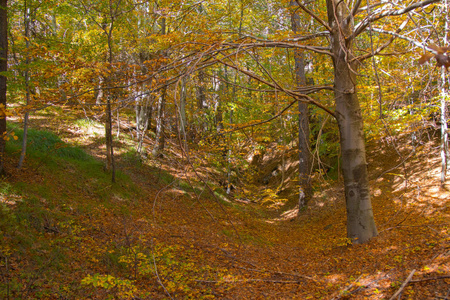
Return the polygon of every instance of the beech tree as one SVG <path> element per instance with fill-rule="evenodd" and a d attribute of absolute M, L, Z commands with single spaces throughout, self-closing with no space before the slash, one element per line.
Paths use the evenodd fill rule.
<path fill-rule="evenodd" d="M 311 12 L 297 0 L 297 2 L 305 11 L 309 13 L 325 27 L 329 33 L 331 54 L 334 68 L 334 89 L 336 109 L 335 114 L 338 123 L 340 135 L 340 140 L 347 212 L 347 236 L 355 243 L 365 243 L 377 234 L 372 208 L 368 176 L 362 114 L 358 98 L 357 75 L 358 65 L 362 60 L 376 54 L 381 51 L 394 40 L 392 38 L 384 45 L 368 55 L 360 58 L 354 57 L 353 44 L 356 38 L 367 29 L 373 22 L 389 16 L 398 16 L 439 1 L 435 0 L 428 0 L 411 4 L 400 9 L 378 7 L 370 14 L 371 7 L 361 7 L 362 1 L 347 1 L 327 0 L 326 4 L 328 21 L 324 21 Z M 363 12 L 370 12 L 360 23 L 354 25 L 354 16 Z M 404 27 L 407 22 L 403 22 L 397 30 L 399 33 Z"/>
<path fill-rule="evenodd" d="M 310 135 L 308 109 L 308 104 L 303 102 L 299 101 L 298 105 L 299 119 L 299 132 L 298 136 L 299 144 L 299 184 L 300 188 L 299 195 L 299 209 L 302 209 L 306 205 L 310 198 L 312 192 L 310 175 L 311 169 L 311 160 L 309 136 Z M 294 50 L 295 72 L 295 76 L 298 87 L 306 86 L 305 63 L 304 54 L 302 50 Z M 292 28 L 293 34 L 297 34 L 301 25 L 299 15 L 295 12 L 291 15 Z M 296 1 L 291 1 L 291 5 L 297 6 Z"/>
<path fill-rule="evenodd" d="M 269 47 L 302 49 L 331 57 L 334 77 L 333 83 L 334 101 L 335 107 L 334 111 L 308 96 L 306 91 L 315 88 L 298 88 L 294 91 L 284 87 L 270 75 L 268 80 L 252 72 L 246 71 L 236 63 L 229 63 L 223 60 L 218 61 L 237 69 L 242 73 L 276 89 L 280 90 L 301 102 L 312 104 L 326 111 L 336 119 L 339 127 L 342 164 L 347 212 L 347 236 L 354 243 L 365 243 L 377 234 L 371 202 L 367 166 L 362 114 L 358 96 L 358 69 L 364 60 L 380 54 L 391 45 L 397 34 L 403 30 L 407 24 L 408 19 L 403 19 L 395 32 L 388 34 L 388 38 L 380 39 L 380 45 L 375 49 L 368 42 L 369 48 L 363 55 L 356 55 L 354 49 L 354 42 L 364 34 L 374 32 L 371 27 L 376 22 L 389 17 L 399 17 L 416 9 L 423 8 L 440 0 L 427 0 L 409 4 L 399 1 L 394 4 L 378 3 L 364 7 L 361 0 L 329 0 L 325 1 L 326 19 L 320 15 L 320 10 L 316 7 L 312 10 L 300 1 L 294 0 L 303 12 L 309 16 L 325 30 L 321 32 L 313 32 L 308 36 L 296 37 L 280 41 L 259 39 L 251 36 L 255 41 L 246 43 L 229 43 L 224 46 L 234 45 L 237 51 L 248 51 L 248 49 Z M 324 87 L 316 87 L 317 92 Z M 319 40 L 325 37 L 325 41 Z"/>

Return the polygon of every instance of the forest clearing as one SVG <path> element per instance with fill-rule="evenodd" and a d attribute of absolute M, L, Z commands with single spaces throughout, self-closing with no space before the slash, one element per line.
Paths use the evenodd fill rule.
<path fill-rule="evenodd" d="M 358 0 L 290 1 L 198 1 L 72 0 L 66 1 L 0 0 L 0 147 L 0 299 L 434 299 L 450 299 L 450 199 L 448 134 L 450 23 L 448 0 L 371 2 Z"/>

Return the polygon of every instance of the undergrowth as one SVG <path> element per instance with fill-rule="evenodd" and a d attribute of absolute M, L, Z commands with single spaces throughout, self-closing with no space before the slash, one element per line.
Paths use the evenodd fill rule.
<path fill-rule="evenodd" d="M 27 167 L 14 174 L 14 179 L 0 181 L 0 267 L 2 271 L 0 279 L 0 299 L 87 298 L 91 297 L 129 299 L 136 297 L 148 297 L 155 292 L 201 298 L 203 293 L 195 288 L 195 277 L 209 272 L 209 267 L 198 267 L 186 256 L 179 254 L 186 251 L 179 246 L 166 245 L 161 242 L 157 243 L 153 240 L 151 228 L 139 229 L 135 219 L 151 210 L 151 202 L 146 202 L 144 192 L 123 172 L 118 171 L 115 185 L 111 183 L 110 174 L 104 171 L 103 164 L 89 155 L 82 149 L 64 142 L 52 132 L 32 129 L 28 133 Z M 6 154 L 18 158 L 23 131 L 13 128 L 19 139 L 8 141 Z M 175 179 L 169 173 L 161 172 L 160 181 L 166 184 Z M 155 278 L 155 269 L 164 280 L 164 284 Z M 136 167 L 142 167 L 136 160 L 129 160 Z"/>
<path fill-rule="evenodd" d="M 123 143 L 118 156 L 119 169 L 116 183 L 112 184 L 110 174 L 104 170 L 103 163 L 79 146 L 66 142 L 50 131 L 30 130 L 26 164 L 21 170 L 15 169 L 20 151 L 20 142 L 23 132 L 16 127 L 10 127 L 20 139 L 7 141 L 7 152 L 9 177 L 0 180 L 0 299 L 201 299 L 216 298 L 235 299 L 258 298 L 324 299 L 353 297 L 357 299 L 385 299 L 399 288 L 412 269 L 416 270 L 417 278 L 440 278 L 435 281 L 418 282 L 405 288 L 404 295 L 412 299 L 424 299 L 433 292 L 442 297 L 448 289 L 445 279 L 448 274 L 448 207 L 444 192 L 428 195 L 425 188 L 412 191 L 407 201 L 401 202 L 393 190 L 401 184 L 392 172 L 373 184 L 374 213 L 381 234 L 368 244 L 351 246 L 345 235 L 345 205 L 342 190 L 338 188 L 316 192 L 316 196 L 296 220 L 289 214 L 276 216 L 257 199 L 267 196 L 276 197 L 251 188 L 241 193 L 235 192 L 235 201 L 218 185 L 208 181 L 215 198 L 201 180 L 180 178 L 160 161 L 142 159 L 131 146 Z M 391 158 L 373 158 L 375 162 L 389 162 Z M 86 125 L 80 121 L 76 126 Z"/>

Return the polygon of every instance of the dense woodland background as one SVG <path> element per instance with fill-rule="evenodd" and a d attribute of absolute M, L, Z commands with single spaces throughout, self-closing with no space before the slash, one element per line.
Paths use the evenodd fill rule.
<path fill-rule="evenodd" d="M 450 299 L 450 265 L 448 157 L 449 22 L 449 0 L 402 1 L 336 0 L 311 1 L 233 0 L 220 1 L 50 0 L 0 0 L 0 14 L 0 162 L 0 299 L 441 299 Z"/>

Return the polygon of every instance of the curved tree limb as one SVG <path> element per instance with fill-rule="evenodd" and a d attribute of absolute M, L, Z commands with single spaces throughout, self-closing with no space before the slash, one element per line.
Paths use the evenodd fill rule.
<path fill-rule="evenodd" d="M 334 117 L 336 117 L 334 112 L 329 109 L 323 105 L 313 99 L 309 95 L 299 93 L 285 88 L 275 81 L 273 83 L 266 80 L 260 77 L 256 74 L 250 71 L 242 69 L 237 66 L 233 64 L 228 63 L 218 57 L 217 60 L 218 62 L 230 67 L 264 84 L 273 88 L 281 91 L 292 97 L 298 101 L 314 105 L 320 108 L 328 113 Z"/>
<path fill-rule="evenodd" d="M 362 61 L 366 59 L 370 58 L 378 54 L 383 50 L 387 48 L 395 39 L 398 35 L 404 28 L 407 24 L 409 20 L 410 19 L 406 19 L 400 26 L 391 36 L 391 37 L 387 42 L 380 46 L 376 49 L 371 52 L 361 56 L 359 56 L 353 59 L 354 60 Z M 372 29 L 372 31 L 377 31 L 373 29 Z"/>

